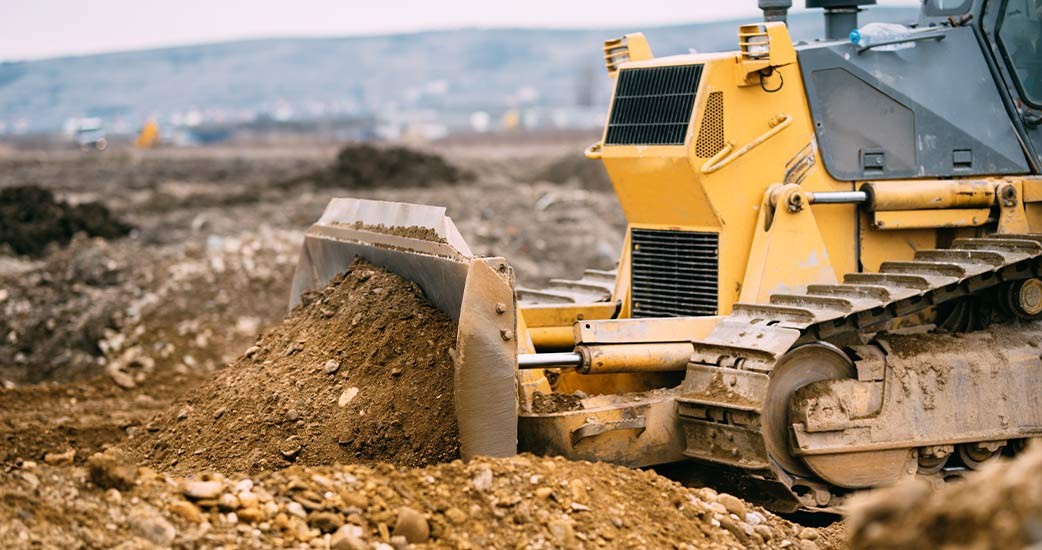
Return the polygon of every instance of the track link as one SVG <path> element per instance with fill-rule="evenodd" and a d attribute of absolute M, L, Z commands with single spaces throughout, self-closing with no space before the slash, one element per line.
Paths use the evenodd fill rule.
<path fill-rule="evenodd" d="M 817 471 L 808 471 L 796 457 L 780 456 L 777 437 L 771 438 L 770 427 L 779 422 L 777 405 L 768 396 L 784 368 L 797 349 L 805 352 L 804 364 L 813 364 L 821 371 L 809 382 L 840 377 L 836 374 L 848 370 L 856 381 L 883 386 L 893 381 L 884 379 L 886 357 L 878 348 L 863 345 L 893 320 L 965 297 L 980 296 L 999 285 L 1042 275 L 1042 235 L 1003 235 L 955 240 L 948 249 L 918 251 L 912 261 L 885 262 L 878 273 L 848 273 L 840 284 L 808 286 L 803 292 L 773 295 L 767 304 L 737 304 L 706 339 L 697 342 L 678 403 L 678 412 L 687 440 L 686 457 L 737 471 L 754 483 L 767 484 L 777 509 L 837 510 L 850 489 L 826 482 L 817 473 L 835 467 L 876 467 L 884 461 L 909 461 L 909 448 L 865 448 L 859 460 L 833 465 L 819 459 Z M 915 473 L 915 450 L 909 463 L 886 466 L 902 474 Z M 860 350 L 866 356 L 845 366 L 840 359 Z M 825 359 L 813 359 L 812 350 Z"/>

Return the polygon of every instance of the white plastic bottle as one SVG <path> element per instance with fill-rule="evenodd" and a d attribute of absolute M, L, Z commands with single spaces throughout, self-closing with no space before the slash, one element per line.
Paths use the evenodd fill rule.
<path fill-rule="evenodd" d="M 849 36 L 851 42 L 860 47 L 906 38 L 910 38 L 915 34 L 915 30 L 900 24 L 873 22 L 852 31 Z M 915 42 L 904 42 L 873 48 L 877 51 L 895 51 L 915 47 Z"/>

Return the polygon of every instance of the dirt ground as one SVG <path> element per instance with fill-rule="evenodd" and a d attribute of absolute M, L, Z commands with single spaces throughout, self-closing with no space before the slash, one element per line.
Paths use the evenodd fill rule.
<path fill-rule="evenodd" d="M 315 301 L 287 317 L 289 285 L 304 229 L 317 218 L 330 198 L 344 196 L 444 205 L 475 253 L 508 257 L 522 284 L 536 286 L 551 277 L 577 277 L 584 268 L 612 269 L 622 243 L 624 220 L 613 194 L 585 168 L 569 177 L 582 144 L 441 147 L 438 151 L 467 176 L 453 183 L 398 179 L 393 186 L 338 187 L 323 175 L 335 161 L 337 149 L 247 148 L 199 150 L 109 151 L 104 154 L 9 152 L 0 155 L 0 189 L 35 184 L 71 205 L 99 201 L 133 228 L 128 237 L 109 240 L 80 236 L 35 258 L 0 253 L 0 520 L 0 539 L 22 547 L 198 547 L 237 543 L 246 547 L 389 548 L 414 542 L 435 547 L 754 547 L 843 548 L 842 526 L 809 530 L 712 490 L 688 491 L 650 472 L 531 458 L 407 468 L 453 458 L 452 433 L 415 425 L 387 395 L 367 394 L 363 386 L 375 376 L 400 377 L 405 402 L 438 391 L 411 377 L 409 369 L 428 368 L 440 373 L 452 367 L 440 350 L 454 330 L 436 315 L 395 318 L 399 310 L 381 308 L 375 290 L 397 288 L 375 271 L 364 277 L 356 269 Z M 373 338 L 393 321 L 424 351 L 418 354 L 396 339 L 360 351 L 338 348 L 313 331 L 358 329 L 360 337 Z M 383 419 L 368 433 L 345 415 L 364 412 Z M 404 448 L 402 467 L 376 464 Z M 439 448 L 414 447 L 408 438 L 437 439 Z M 266 450 L 262 458 L 235 451 L 244 445 Z M 394 450 L 351 442 L 394 442 Z M 331 459 L 355 465 L 318 466 Z"/>

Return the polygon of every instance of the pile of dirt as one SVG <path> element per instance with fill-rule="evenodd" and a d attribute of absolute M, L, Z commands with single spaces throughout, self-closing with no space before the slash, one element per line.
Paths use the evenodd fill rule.
<path fill-rule="evenodd" d="M 100 202 L 91 202 L 73 205 L 57 200 L 51 191 L 35 185 L 25 185 L 0 189 L 0 247 L 7 246 L 17 255 L 41 256 L 51 243 L 65 245 L 78 233 L 109 239 L 115 239 L 126 235 L 133 229 L 130 225 L 118 219 Z"/>
<path fill-rule="evenodd" d="M 128 441 L 129 448 L 158 468 L 181 472 L 210 468 L 250 472 L 278 469 L 295 462 L 312 465 L 345 462 L 373 463 L 383 461 L 412 466 L 448 461 L 458 457 L 459 442 L 453 406 L 451 348 L 455 344 L 456 324 L 427 301 L 418 287 L 378 267 L 357 259 L 345 273 L 335 278 L 323 291 L 306 293 L 299 307 L 205 386 L 186 395 Z"/>
<path fill-rule="evenodd" d="M 337 187 L 357 189 L 367 188 L 426 187 L 439 183 L 454 183 L 473 180 L 474 176 L 471 172 L 459 168 L 440 155 L 400 146 L 377 147 L 367 143 L 347 145 L 339 151 L 332 166 L 312 179 L 319 187 Z"/>
<path fill-rule="evenodd" d="M 535 175 L 535 179 L 561 184 L 577 183 L 583 189 L 611 191 L 613 187 L 603 163 L 585 158 L 581 153 L 566 155 L 551 161 Z"/>
<path fill-rule="evenodd" d="M 978 472 L 968 474 L 965 479 L 950 483 L 937 490 L 924 480 L 917 480 L 862 495 L 851 503 L 848 525 L 851 548 L 868 550 L 898 548 L 927 550 L 937 548 L 974 550 L 1016 548 L 1035 548 L 1042 544 L 1042 445 L 1036 444 L 1014 460 L 996 461 Z"/>
<path fill-rule="evenodd" d="M 706 489 L 691 490 L 648 471 L 628 469 L 601 463 L 577 462 L 524 455 L 506 459 L 478 459 L 465 464 L 460 461 L 417 469 L 399 469 L 386 464 L 373 467 L 346 465 L 308 468 L 299 466 L 247 478 L 210 473 L 186 479 L 128 466 L 115 451 L 91 457 L 89 469 L 32 464 L 0 474 L 0 539 L 21 547 L 119 546 L 218 547 L 224 545 L 249 548 L 302 547 L 343 549 L 438 548 L 670 548 L 687 549 L 794 548 L 798 549 L 837 548 L 829 532 L 796 525 L 730 495 Z"/>

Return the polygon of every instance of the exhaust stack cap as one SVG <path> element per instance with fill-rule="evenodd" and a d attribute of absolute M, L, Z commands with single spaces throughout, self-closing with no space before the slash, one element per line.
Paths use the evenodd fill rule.
<path fill-rule="evenodd" d="M 821 8 L 825 9 L 826 40 L 843 40 L 848 38 L 851 31 L 858 28 L 858 14 L 861 10 L 861 6 L 875 5 L 877 0 L 806 0 L 806 8 Z"/>
<path fill-rule="evenodd" d="M 792 0 L 758 0 L 758 6 L 763 12 L 765 22 L 779 22 L 786 23 L 788 10 L 792 7 Z"/>

